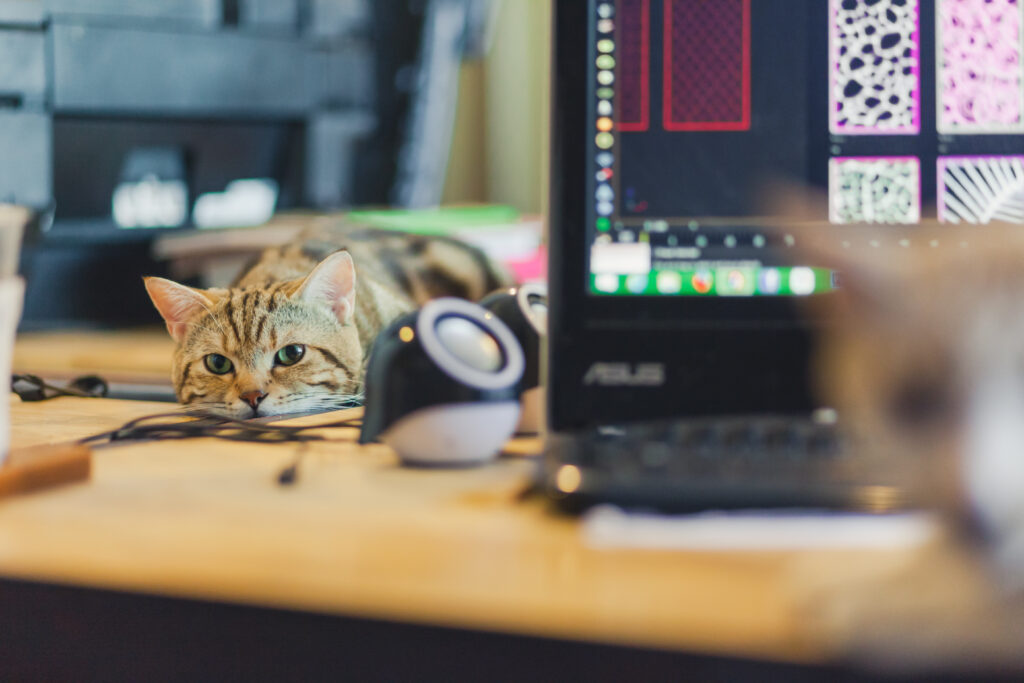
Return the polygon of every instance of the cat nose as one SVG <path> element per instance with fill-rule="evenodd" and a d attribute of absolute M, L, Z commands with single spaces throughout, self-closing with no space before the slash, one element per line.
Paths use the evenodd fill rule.
<path fill-rule="evenodd" d="M 267 394 L 260 390 L 253 390 L 240 394 L 240 398 L 251 406 L 255 410 L 262 401 L 266 398 Z"/>

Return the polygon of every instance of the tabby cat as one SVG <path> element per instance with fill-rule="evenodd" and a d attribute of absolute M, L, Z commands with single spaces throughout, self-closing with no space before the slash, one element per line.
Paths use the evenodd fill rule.
<path fill-rule="evenodd" d="M 267 251 L 228 289 L 195 289 L 158 277 L 145 278 L 145 287 L 177 345 L 173 358 L 172 379 L 178 400 L 187 406 L 234 418 L 327 410 L 340 407 L 361 396 L 368 355 L 377 333 L 392 320 L 439 296 L 455 296 L 475 300 L 511 282 L 507 274 L 474 247 L 452 239 L 375 230 L 342 221 L 325 220 L 305 230 L 299 240 Z"/>

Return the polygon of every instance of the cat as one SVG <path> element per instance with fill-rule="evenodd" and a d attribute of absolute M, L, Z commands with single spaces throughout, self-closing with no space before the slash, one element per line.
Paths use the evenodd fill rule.
<path fill-rule="evenodd" d="M 495 290 L 513 284 L 508 274 L 477 248 L 453 239 L 371 229 L 345 221 L 325 219 L 306 229 L 296 241 L 264 251 L 229 289 L 196 289 L 159 277 L 144 278 L 145 287 L 176 345 L 172 366 L 172 379 L 177 399 L 187 407 L 235 419 L 336 409 L 361 398 L 366 365 L 374 339 L 385 325 L 435 297 L 452 296 L 476 300 Z"/>
<path fill-rule="evenodd" d="M 1024 563 L 1024 237 L 1019 226 L 986 225 L 964 229 L 951 226 L 834 229 L 831 251 L 816 260 L 827 261 L 840 272 L 841 287 L 835 294 L 812 303 L 831 316 L 820 343 L 815 372 L 821 397 L 864 435 L 871 448 L 884 455 L 888 469 L 921 502 L 1013 543 L 1000 549 Z"/>
<path fill-rule="evenodd" d="M 805 300 L 812 313 L 828 317 L 818 345 L 814 369 L 821 403 L 832 406 L 861 437 L 863 456 L 872 459 L 885 477 L 909 492 L 912 502 L 939 513 L 945 532 L 924 548 L 909 548 L 894 561 L 847 563 L 841 570 L 806 567 L 794 582 L 806 618 L 820 621 L 818 630 L 873 662 L 894 666 L 969 665 L 986 660 L 1024 666 L 1019 636 L 1024 630 L 1024 233 L 1020 225 L 816 226 L 795 231 L 802 258 L 838 270 L 840 287 L 837 293 Z"/>
<path fill-rule="evenodd" d="M 775 181 L 762 189 L 761 206 L 791 248 L 790 260 L 833 268 L 838 273 L 839 289 L 828 295 L 803 298 L 804 307 L 821 322 L 812 372 L 821 405 L 833 406 L 862 439 L 865 453 L 920 504 L 943 512 L 949 522 L 1014 542 L 1000 551 L 1019 556 L 1024 568 L 1024 227 L 996 221 L 983 225 L 942 223 L 928 216 L 915 225 L 831 224 L 819 220 L 828 214 L 828 197 L 797 186 Z"/>

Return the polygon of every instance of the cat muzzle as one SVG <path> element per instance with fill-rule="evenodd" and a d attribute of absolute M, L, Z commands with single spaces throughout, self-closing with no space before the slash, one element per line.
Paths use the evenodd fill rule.
<path fill-rule="evenodd" d="M 250 405 L 255 412 L 258 408 L 259 404 L 267 397 L 267 393 L 260 390 L 253 390 L 241 394 L 240 399 Z"/>

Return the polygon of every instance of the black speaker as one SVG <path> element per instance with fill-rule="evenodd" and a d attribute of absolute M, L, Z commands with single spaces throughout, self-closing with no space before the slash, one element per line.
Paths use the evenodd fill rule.
<path fill-rule="evenodd" d="M 367 366 L 365 408 L 360 444 L 378 440 L 391 446 L 405 463 L 423 465 L 453 465 L 481 463 L 494 458 L 515 429 L 520 416 L 519 393 L 525 365 L 524 353 L 511 329 L 496 316 L 476 303 L 454 298 L 440 298 L 427 303 L 421 310 L 402 316 L 378 335 Z"/>
<path fill-rule="evenodd" d="M 541 384 L 541 370 L 542 346 L 547 336 L 547 286 L 540 283 L 529 283 L 515 288 L 500 290 L 484 298 L 480 304 L 499 318 L 510 328 L 522 347 L 525 357 L 525 367 L 520 386 L 522 411 L 520 423 L 517 429 L 518 433 L 538 433 L 544 418 L 544 390 Z"/>

